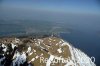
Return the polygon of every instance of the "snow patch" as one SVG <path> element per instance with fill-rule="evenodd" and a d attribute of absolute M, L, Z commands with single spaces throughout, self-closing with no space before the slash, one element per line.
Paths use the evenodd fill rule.
<path fill-rule="evenodd" d="M 17 46 L 15 44 L 11 43 L 12 49 L 13 49 Z"/>
<path fill-rule="evenodd" d="M 26 60 L 26 53 L 24 52 L 21 54 L 19 54 L 18 52 L 13 56 L 16 57 L 13 61 L 13 66 L 16 66 L 17 63 L 18 65 L 19 66 L 21 65 L 19 64 L 23 64 Z"/>
<path fill-rule="evenodd" d="M 15 38 L 15 43 L 19 43 L 21 41 L 19 39 Z"/>
<path fill-rule="evenodd" d="M 27 52 L 28 53 L 32 52 L 31 51 L 31 47 L 29 45 Z"/>
<path fill-rule="evenodd" d="M 61 48 L 60 48 L 56 50 L 60 53 L 62 53 L 62 52 Z"/>
<path fill-rule="evenodd" d="M 2 51 L 6 52 L 7 51 L 7 47 L 3 44 L 2 43 L 3 50 Z"/>

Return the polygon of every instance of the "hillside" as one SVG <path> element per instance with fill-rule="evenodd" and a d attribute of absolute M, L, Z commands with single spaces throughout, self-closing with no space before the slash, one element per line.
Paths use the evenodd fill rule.
<path fill-rule="evenodd" d="M 27 38 L 29 37 L 19 38 L 10 37 L 8 38 L 0 38 L 0 66 L 96 66 L 91 60 L 85 53 L 78 49 L 74 47 L 69 43 L 60 38 L 54 37 L 37 38 Z"/>

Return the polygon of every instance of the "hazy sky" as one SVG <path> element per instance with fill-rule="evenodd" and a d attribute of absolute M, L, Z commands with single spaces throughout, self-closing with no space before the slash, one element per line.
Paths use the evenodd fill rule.
<path fill-rule="evenodd" d="M 54 12 L 52 11 L 60 12 L 64 12 L 79 13 L 94 13 L 98 14 L 100 11 L 99 0 L 0 0 L 0 4 L 2 8 L 11 8 L 9 9 L 14 8 L 18 8 L 30 10 L 41 10 L 45 11 L 43 10 L 47 11 L 51 11 Z"/>

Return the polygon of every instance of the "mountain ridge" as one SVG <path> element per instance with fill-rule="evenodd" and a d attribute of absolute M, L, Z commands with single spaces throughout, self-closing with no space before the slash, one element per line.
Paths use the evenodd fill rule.
<path fill-rule="evenodd" d="M 90 57 L 80 50 L 74 47 L 69 43 L 66 41 L 62 39 L 57 37 L 54 37 L 50 36 L 52 37 L 38 38 L 0 38 L 0 50 L 1 48 L 0 55 L 0 66 L 96 66 L 94 62 L 92 61 Z"/>

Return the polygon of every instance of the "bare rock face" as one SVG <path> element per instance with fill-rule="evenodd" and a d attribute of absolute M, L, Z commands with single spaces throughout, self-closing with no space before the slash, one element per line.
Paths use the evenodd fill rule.
<path fill-rule="evenodd" d="M 37 38 L 38 39 L 32 38 L 1 38 L 0 41 L 0 66 L 96 66 L 88 56 L 83 52 L 78 49 L 73 47 L 72 45 L 67 42 L 59 38 L 53 37 L 48 37 L 44 38 L 39 38 L 41 39 Z"/>

